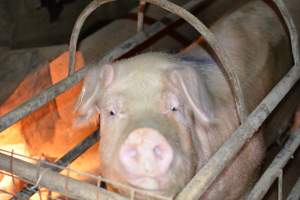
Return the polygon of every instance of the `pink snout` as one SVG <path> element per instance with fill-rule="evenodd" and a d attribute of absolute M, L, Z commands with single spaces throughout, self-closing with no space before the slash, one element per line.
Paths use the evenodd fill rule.
<path fill-rule="evenodd" d="M 171 147 L 165 138 L 157 131 L 153 129 L 147 128 L 141 128 L 135 130 L 131 132 L 121 147 L 119 154 L 119 158 L 123 166 L 130 175 L 136 177 L 147 177 L 154 178 L 165 174 L 168 170 L 170 166 L 173 159 L 173 151 Z"/>

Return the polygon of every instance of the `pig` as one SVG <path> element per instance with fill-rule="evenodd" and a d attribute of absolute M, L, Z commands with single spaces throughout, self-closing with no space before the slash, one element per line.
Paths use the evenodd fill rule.
<path fill-rule="evenodd" d="M 99 150 L 101 163 L 101 174 L 106 178 L 146 191 L 169 197 L 175 197 L 198 171 L 230 136 L 238 126 L 239 122 L 233 97 L 227 82 L 212 53 L 202 39 L 178 54 L 170 54 L 159 52 L 146 53 L 100 66 L 92 66 L 85 78 L 77 109 L 80 114 L 77 120 L 76 124 L 84 124 L 95 118 L 99 120 L 101 137 Z M 241 86 L 245 99 L 246 110 L 249 114 L 288 70 L 292 65 L 292 59 L 288 35 L 279 17 L 267 3 L 260 1 L 251 1 L 233 13 L 229 14 L 213 25 L 211 29 L 232 61 L 232 68 L 241 81 Z M 201 199 L 241 199 L 249 189 L 257 178 L 265 155 L 266 147 L 263 135 L 268 131 L 262 127 L 225 169 L 209 188 Z M 300 6 L 300 2 L 294 0 L 290 2 Z"/>

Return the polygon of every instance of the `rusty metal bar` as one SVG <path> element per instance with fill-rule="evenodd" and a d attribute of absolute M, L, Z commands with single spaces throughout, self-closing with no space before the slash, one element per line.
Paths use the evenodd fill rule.
<path fill-rule="evenodd" d="M 65 91 L 77 83 L 84 77 L 87 72 L 88 68 L 85 67 L 63 80 L 52 86 L 47 90 L 40 93 L 40 94 L 25 102 L 12 111 L 0 117 L 0 132 L 4 130 L 24 117 L 29 114 L 33 112 L 48 102 L 52 100 L 57 96 Z M 169 14 L 168 16 L 150 26 L 142 32 L 140 32 L 119 45 L 106 54 L 101 60 L 99 64 L 107 62 L 115 59 L 127 53 L 135 47 L 141 44 L 161 31 L 165 29 L 169 25 L 173 23 L 179 19 L 179 18 L 172 14 Z M 185 4 L 184 7 L 189 10 L 199 5 L 205 0 L 195 0 Z M 75 58 L 71 58 L 71 60 Z"/>
<path fill-rule="evenodd" d="M 53 166 L 46 167 L 56 172 L 61 172 L 62 170 L 61 166 L 62 167 L 66 167 L 77 158 L 92 146 L 98 142 L 100 138 L 99 131 L 100 130 L 95 130 L 92 134 L 88 136 L 72 149 L 68 152 L 62 157 L 55 162 L 55 164 L 60 166 L 60 168 Z M 11 200 L 15 200 L 28 199 L 38 191 L 38 186 L 30 184 L 28 184 L 28 185 L 15 195 L 15 197 L 11 198 Z"/>
<path fill-rule="evenodd" d="M 299 200 L 300 198 L 300 177 L 299 177 L 296 183 L 289 194 L 287 198 L 287 200 Z"/>
<path fill-rule="evenodd" d="M 105 190 L 94 185 L 71 178 L 60 174 L 42 166 L 38 166 L 4 154 L 0 152 L 0 169 L 6 171 L 10 172 L 12 168 L 13 173 L 23 180 L 36 184 L 42 187 L 45 187 L 51 190 L 59 193 L 65 196 L 76 199 L 85 200 L 96 200 L 99 192 L 102 200 L 127 200 L 127 198 L 121 196 L 115 193 Z M 11 161 L 13 158 L 13 166 L 11 166 Z"/>
<path fill-rule="evenodd" d="M 146 2 L 144 0 L 140 0 L 138 9 L 137 20 L 137 32 L 139 32 L 143 30 L 144 26 L 144 11 L 145 13 Z"/>
<path fill-rule="evenodd" d="M 199 170 L 199 171 L 192 179 L 179 195 L 176 199 L 179 200 L 189 199 L 194 200 L 199 199 L 218 176 L 240 150 L 243 146 L 254 134 L 262 124 L 264 121 L 280 102 L 283 98 L 293 86 L 300 78 L 300 66 L 296 65 L 288 72 L 285 76 L 272 90 L 249 116 L 245 122 L 240 126 L 237 129 L 232 135 L 212 157 L 204 167 Z"/>
<path fill-rule="evenodd" d="M 247 200 L 257 200 L 262 199 L 269 189 L 278 176 L 278 174 L 291 158 L 299 146 L 300 144 L 300 126 L 297 130 L 290 134 L 290 136 L 288 140 L 282 149 L 277 155 L 269 166 L 259 180 L 252 189 L 252 190 L 248 195 Z"/>

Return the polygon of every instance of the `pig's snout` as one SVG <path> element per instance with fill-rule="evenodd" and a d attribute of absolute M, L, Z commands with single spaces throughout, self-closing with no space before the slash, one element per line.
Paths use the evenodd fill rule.
<path fill-rule="evenodd" d="M 164 137 L 157 131 L 153 129 L 147 128 L 139 128 L 131 132 L 125 141 L 122 145 L 120 149 L 119 156 L 121 163 L 126 170 L 131 176 L 138 177 L 142 177 L 155 178 L 159 176 L 164 175 L 168 170 L 170 166 L 173 159 L 173 151 L 170 145 Z"/>

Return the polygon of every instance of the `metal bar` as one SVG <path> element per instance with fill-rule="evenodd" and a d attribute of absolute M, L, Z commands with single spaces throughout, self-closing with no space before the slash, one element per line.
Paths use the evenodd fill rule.
<path fill-rule="evenodd" d="M 88 136 L 72 149 L 68 152 L 65 155 L 55 162 L 55 164 L 60 166 L 62 167 L 66 167 L 77 158 L 92 146 L 98 142 L 100 138 L 99 131 L 100 130 L 97 130 Z M 17 200 L 28 199 L 38 191 L 38 186 L 30 184 L 28 184 L 28 185 L 15 195 L 16 196 L 10 199 L 12 200 Z M 63 168 L 58 168 L 53 165 L 46 167 L 56 172 L 61 172 Z"/>
<path fill-rule="evenodd" d="M 269 189 L 278 176 L 278 174 L 283 167 L 285 166 L 299 146 L 300 144 L 300 126 L 295 132 L 291 133 L 289 138 L 288 140 L 282 149 L 277 155 L 269 166 L 259 180 L 255 185 L 252 190 L 248 195 L 247 200 L 257 200 L 262 199 Z"/>
<path fill-rule="evenodd" d="M 296 183 L 289 194 L 287 198 L 287 200 L 299 200 L 300 198 L 300 177 L 299 177 Z"/>
<path fill-rule="evenodd" d="M 213 182 L 220 174 L 222 171 L 237 154 L 243 146 L 254 134 L 262 124 L 264 121 L 280 102 L 283 98 L 293 86 L 299 79 L 300 75 L 300 66 L 295 65 L 285 76 L 272 90 L 262 101 L 257 107 L 249 116 L 245 122 L 240 126 L 237 129 L 231 136 L 210 159 L 204 167 L 199 170 L 199 171 L 182 191 L 176 199 L 178 200 L 189 199 L 199 199 Z"/>
<path fill-rule="evenodd" d="M 11 167 L 13 169 L 13 173 L 22 179 L 28 182 L 35 183 L 40 186 L 48 188 L 49 190 L 57 192 L 65 196 L 76 199 L 85 200 L 96 200 L 98 195 L 100 194 L 102 200 L 127 200 L 127 198 L 121 196 L 113 192 L 108 191 L 91 184 L 68 177 L 60 174 L 42 166 L 40 167 L 35 165 L 7 155 L 0 153 L 0 169 L 6 171 L 11 171 Z M 11 161 L 13 158 L 13 166 L 11 166 Z"/>
<path fill-rule="evenodd" d="M 248 114 L 246 110 L 244 96 L 241 87 L 240 81 L 236 74 L 231 66 L 233 66 L 231 60 L 227 54 L 225 50 L 220 44 L 220 43 L 213 33 L 196 17 L 189 12 L 183 8 L 171 2 L 159 0 L 145 0 L 145 1 L 159 6 L 168 11 L 176 14 L 182 18 L 198 31 L 209 45 L 214 52 L 219 61 L 221 65 L 218 65 L 220 68 L 230 88 L 231 93 L 232 93 L 235 105 L 235 110 L 237 113 L 239 123 L 244 122 Z"/>
<path fill-rule="evenodd" d="M 45 91 L 42 92 L 36 96 L 20 105 L 15 109 L 14 110 L 9 112 L 0 118 L 0 132 L 4 130 L 21 119 L 27 115 L 31 113 L 45 104 L 49 101 L 54 99 L 57 96 L 62 93 L 69 88 L 80 81 L 86 73 L 87 72 L 87 68 L 86 68 L 81 69 L 81 70 L 69 77 L 50 87 Z"/>
<path fill-rule="evenodd" d="M 282 200 L 283 198 L 283 169 L 280 169 L 278 173 L 278 200 Z"/>
<path fill-rule="evenodd" d="M 244 97 L 241 87 L 240 81 L 237 76 L 233 69 L 231 60 L 224 49 L 220 44 L 220 43 L 211 31 L 196 17 L 185 9 L 169 1 L 165 0 L 144 0 L 145 2 L 153 4 L 179 16 L 187 22 L 199 32 L 215 53 L 221 65 L 219 65 L 224 76 L 230 88 L 234 101 L 239 123 L 243 122 L 246 119 L 247 115 L 245 104 Z M 96 9 L 102 5 L 116 0 L 94 0 L 88 5 L 80 15 L 77 20 L 74 27 L 71 37 L 69 50 L 70 52 L 69 75 L 75 72 L 75 54 L 76 50 L 77 42 L 81 28 L 88 15 L 89 15 Z"/>
<path fill-rule="evenodd" d="M 0 117 L 0 132 L 4 130 L 24 117 L 29 114 L 33 112 L 48 102 L 52 100 L 57 96 L 77 83 L 84 77 L 87 72 L 88 68 L 85 67 L 63 80 L 52 86 L 47 90 L 42 92 L 38 95 L 29 100 L 22 104 L 12 111 Z M 179 18 L 172 14 L 169 14 L 168 16 L 150 26 L 142 32 L 140 32 L 119 45 L 109 52 L 103 57 L 99 63 L 99 65 L 106 62 L 113 60 L 127 53 L 135 47 L 141 44 L 150 38 L 154 36 L 171 24 L 178 20 Z M 184 7 L 189 10 L 195 7 L 205 0 L 195 0 L 185 4 Z"/>
<path fill-rule="evenodd" d="M 146 2 L 144 0 L 140 0 L 138 9 L 137 20 L 137 32 L 139 32 L 143 30 L 144 26 L 144 11 L 145 13 Z"/>
<path fill-rule="evenodd" d="M 70 60 L 68 68 L 69 70 L 68 72 L 71 76 L 75 71 L 75 54 L 78 40 L 81 28 L 86 19 L 91 13 L 104 4 L 117 0 L 94 0 L 83 10 L 77 19 L 75 23 L 74 27 L 72 31 L 69 47 L 69 60 Z M 179 17 L 173 14 L 169 14 L 164 18 L 160 20 L 154 24 L 144 31 L 139 33 L 133 37 L 123 43 L 123 44 L 119 45 L 121 51 L 123 50 L 122 46 L 129 50 L 140 44 L 149 38 L 153 36 L 167 27 L 167 25 L 171 24 L 179 19 Z M 183 8 L 190 10 L 206 0 L 193 0 L 184 5 Z M 109 59 L 112 60 L 114 59 Z M 118 53 L 118 49 L 117 50 Z"/>
<path fill-rule="evenodd" d="M 299 63 L 300 61 L 299 44 L 299 40 L 296 27 L 294 23 L 293 19 L 290 14 L 288 10 L 285 5 L 285 3 L 281 0 L 273 0 L 280 11 L 281 14 L 288 28 L 291 42 L 292 52 L 294 60 L 294 63 Z"/>

